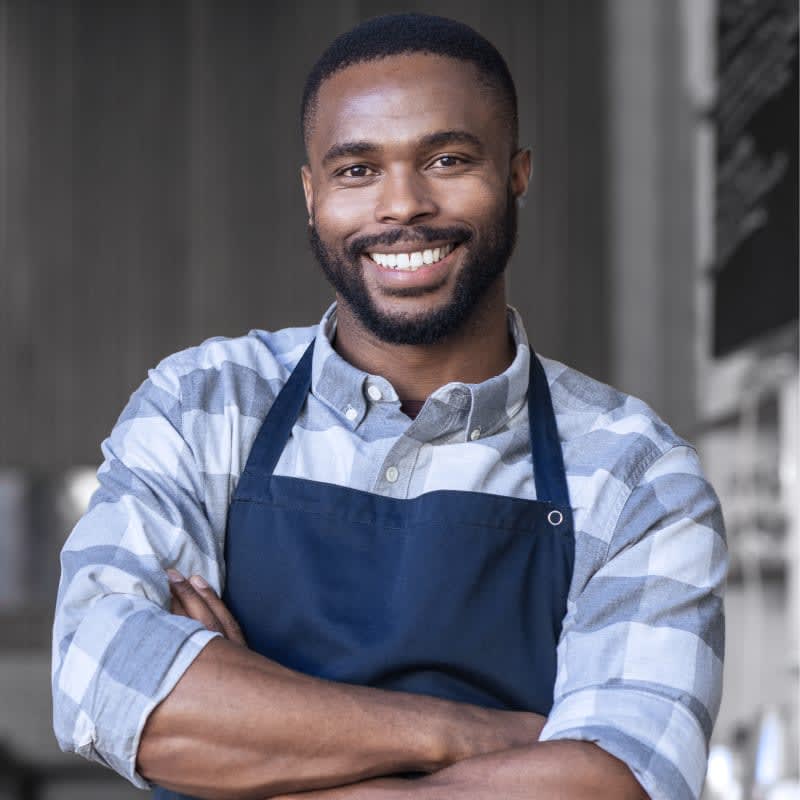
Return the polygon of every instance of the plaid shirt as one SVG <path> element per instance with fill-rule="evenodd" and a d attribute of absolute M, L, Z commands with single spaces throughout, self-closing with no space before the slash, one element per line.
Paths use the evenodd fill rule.
<path fill-rule="evenodd" d="M 140 787 L 149 785 L 135 770 L 137 747 L 148 714 L 170 691 L 213 634 L 196 621 L 170 614 L 165 567 L 203 575 L 218 592 L 226 577 L 223 550 L 228 507 L 256 435 L 274 399 L 311 339 L 316 337 L 311 393 L 275 471 L 405 499 L 447 488 L 535 500 L 526 400 L 530 354 L 521 318 L 511 309 L 508 321 L 518 349 L 508 370 L 480 384 L 450 383 L 433 392 L 414 422 L 402 413 L 396 391 L 384 378 L 362 372 L 344 361 L 330 345 L 336 317 L 333 305 L 317 326 L 214 339 L 163 360 L 132 397 L 102 448 L 105 460 L 98 472 L 100 487 L 64 546 L 53 641 L 54 727 L 61 747 L 108 765 Z M 717 498 L 702 474 L 695 451 L 668 428 L 645 404 L 549 359 L 542 359 L 552 394 L 575 520 L 575 565 L 558 652 L 554 704 L 541 738 L 590 740 L 628 764 L 650 796 L 662 800 L 698 798 L 703 783 L 709 739 L 720 701 L 724 631 L 722 595 L 727 563 L 723 524 Z M 383 477 L 389 464 L 400 472 L 393 483 Z"/>

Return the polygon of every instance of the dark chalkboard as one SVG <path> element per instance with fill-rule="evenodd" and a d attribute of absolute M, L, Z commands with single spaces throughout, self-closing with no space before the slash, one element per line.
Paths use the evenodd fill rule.
<path fill-rule="evenodd" d="M 718 94 L 716 110 L 716 190 L 714 302 L 714 355 L 723 355 L 798 318 L 798 75 L 798 13 L 796 0 L 720 0 L 718 15 Z"/>

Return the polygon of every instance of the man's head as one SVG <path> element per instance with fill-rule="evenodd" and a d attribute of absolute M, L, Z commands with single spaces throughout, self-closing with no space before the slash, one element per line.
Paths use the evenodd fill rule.
<path fill-rule="evenodd" d="M 517 197 L 526 191 L 530 166 L 529 152 L 516 150 L 516 93 L 507 67 L 493 46 L 465 25 L 448 20 L 420 15 L 396 15 L 371 20 L 338 38 L 320 59 L 308 78 L 303 103 L 303 121 L 308 161 L 302 171 L 313 249 L 340 299 L 341 312 L 352 314 L 369 333 L 386 342 L 429 345 L 458 331 L 488 300 L 503 295 L 502 274 L 515 243 Z"/>

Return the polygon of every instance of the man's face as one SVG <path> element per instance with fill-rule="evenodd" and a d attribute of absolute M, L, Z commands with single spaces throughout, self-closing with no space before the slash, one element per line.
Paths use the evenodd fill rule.
<path fill-rule="evenodd" d="M 530 164 L 527 151 L 513 154 L 507 120 L 497 94 L 481 85 L 473 65 L 442 57 L 414 53 L 355 65 L 338 72 L 322 84 L 308 142 L 309 164 L 303 168 L 303 182 L 310 219 L 312 249 L 344 304 L 377 339 L 400 344 L 427 344 L 440 341 L 459 329 L 478 308 L 489 289 L 498 283 L 513 248 L 516 230 L 516 197 L 526 189 Z"/>

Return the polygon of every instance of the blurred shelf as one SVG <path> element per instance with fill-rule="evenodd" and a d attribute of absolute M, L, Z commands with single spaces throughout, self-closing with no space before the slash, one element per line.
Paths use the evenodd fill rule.
<path fill-rule="evenodd" d="M 757 573 L 759 581 L 773 585 L 780 585 L 786 581 L 788 572 L 786 562 L 776 559 L 762 561 L 758 564 Z M 728 586 L 744 584 L 744 575 L 741 563 L 736 558 L 732 559 L 728 577 Z"/>

